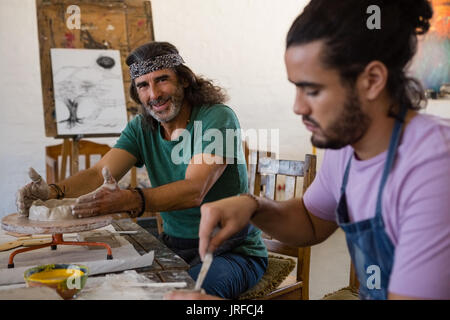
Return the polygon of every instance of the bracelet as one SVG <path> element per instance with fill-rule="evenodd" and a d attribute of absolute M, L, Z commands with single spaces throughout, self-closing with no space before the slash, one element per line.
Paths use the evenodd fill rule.
<path fill-rule="evenodd" d="M 141 188 L 137 187 L 133 189 L 133 191 L 137 191 L 141 198 L 141 200 L 142 206 L 140 211 L 137 215 L 136 217 L 141 217 L 145 211 L 146 204 L 145 199 L 145 197 Z"/>
<path fill-rule="evenodd" d="M 57 192 L 57 196 L 56 197 L 57 199 L 61 199 L 65 197 L 65 194 L 58 185 L 54 184 L 50 184 L 47 186 L 52 187 L 53 187 L 56 192 Z M 64 185 L 63 188 L 65 189 Z"/>
<path fill-rule="evenodd" d="M 254 212 L 251 217 L 252 219 L 255 214 L 260 208 L 260 203 L 256 196 L 250 193 L 244 193 L 237 195 L 240 196 L 245 196 L 249 198 L 253 199 L 256 204 L 256 208 Z"/>

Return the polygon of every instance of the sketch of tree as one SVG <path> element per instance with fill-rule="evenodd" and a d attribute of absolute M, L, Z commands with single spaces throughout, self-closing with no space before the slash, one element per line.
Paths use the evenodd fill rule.
<path fill-rule="evenodd" d="M 123 80 L 120 65 L 115 62 L 121 60 L 118 50 L 113 58 L 107 55 L 112 55 L 114 50 L 70 49 L 52 49 L 52 61 L 55 107 L 58 124 L 66 123 L 66 127 L 58 127 L 58 132 L 65 134 L 95 132 L 101 132 L 103 128 L 116 128 L 126 123 L 126 111 L 123 88 Z M 68 116 L 66 116 L 65 107 L 68 111 Z M 102 52 L 110 52 L 103 55 Z"/>
<path fill-rule="evenodd" d="M 77 101 L 66 98 L 65 101 L 64 101 L 69 110 L 69 118 L 65 120 L 61 120 L 60 123 L 64 122 L 68 122 L 68 127 L 71 128 L 76 124 L 74 123 L 82 123 L 82 119 L 78 118 L 77 115 L 78 103 Z"/>
<path fill-rule="evenodd" d="M 66 79 L 55 84 L 55 93 L 56 99 L 59 99 L 64 102 L 69 111 L 69 118 L 58 121 L 61 123 L 67 122 L 68 128 L 73 128 L 78 123 L 83 123 L 81 118 L 77 116 L 78 107 L 83 98 L 91 98 L 95 100 L 99 106 L 108 107 L 103 102 L 102 96 L 108 91 L 104 88 L 104 84 L 100 83 L 95 83 L 89 80 L 83 79 L 83 75 L 90 73 L 88 68 L 76 68 L 68 67 L 63 69 L 64 73 L 71 71 L 69 75 Z M 94 112 L 94 117 L 102 111 L 97 108 L 93 108 Z"/>

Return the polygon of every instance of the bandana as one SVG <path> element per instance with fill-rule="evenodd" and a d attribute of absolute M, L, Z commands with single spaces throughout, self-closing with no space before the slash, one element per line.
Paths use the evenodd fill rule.
<path fill-rule="evenodd" d="M 130 65 L 130 76 L 132 80 L 145 74 L 156 71 L 161 69 L 165 69 L 174 67 L 184 63 L 184 61 L 179 54 L 165 54 L 167 55 L 158 56 L 151 59 L 136 62 Z"/>

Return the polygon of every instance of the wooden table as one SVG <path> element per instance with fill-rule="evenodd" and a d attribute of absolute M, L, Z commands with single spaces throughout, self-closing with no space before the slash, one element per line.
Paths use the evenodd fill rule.
<path fill-rule="evenodd" d="M 154 261 L 151 266 L 142 268 L 135 269 L 135 271 L 156 282 L 179 282 L 183 281 L 187 283 L 187 289 L 193 289 L 195 285 L 195 281 L 190 276 L 187 272 L 189 265 L 164 244 L 151 234 L 130 219 L 122 219 L 118 220 L 113 220 L 112 225 L 116 231 L 137 231 L 137 234 L 121 235 L 122 236 L 133 245 L 137 252 L 142 255 L 154 250 Z"/>
<path fill-rule="evenodd" d="M 137 224 L 130 219 L 121 217 L 112 220 L 111 225 L 117 231 L 136 231 L 136 233 L 130 234 L 121 234 L 120 236 L 125 238 L 141 256 L 154 250 L 154 259 L 152 265 L 147 267 L 133 269 L 138 273 L 155 282 L 186 282 L 186 289 L 193 289 L 195 285 L 195 281 L 190 276 L 187 271 L 189 269 L 189 265 L 153 235 Z M 21 299 L 30 299 L 29 293 L 20 290 L 25 289 L 25 284 L 14 284 L 9 286 L 7 285 L 0 290 L 0 300 L 5 299 L 11 295 L 21 297 Z M 105 272 L 101 274 L 89 275 L 90 278 L 105 276 Z M 106 274 L 119 274 L 125 271 L 112 272 Z M 52 297 L 46 297 L 52 299 Z"/>

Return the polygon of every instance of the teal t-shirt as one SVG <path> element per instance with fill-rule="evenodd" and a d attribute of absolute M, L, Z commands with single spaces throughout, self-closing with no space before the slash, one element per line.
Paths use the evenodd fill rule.
<path fill-rule="evenodd" d="M 187 167 L 192 156 L 201 153 L 218 155 L 227 160 L 227 166 L 223 173 L 206 195 L 202 203 L 210 202 L 247 192 L 248 188 L 248 180 L 245 159 L 242 147 L 239 121 L 230 107 L 220 104 L 210 106 L 194 107 L 191 112 L 190 121 L 177 140 L 171 141 L 162 138 L 159 122 L 156 130 L 152 130 L 143 126 L 143 118 L 139 115 L 129 122 L 114 147 L 126 150 L 137 158 L 136 166 L 141 167 L 145 164 L 152 187 L 156 187 L 184 179 Z M 165 212 L 161 212 L 164 226 L 164 232 L 170 236 L 188 239 L 197 239 L 198 235 L 200 219 L 200 206 L 188 209 Z M 252 228 L 244 242 L 232 251 L 248 255 L 266 257 L 267 250 L 262 240 L 260 229 Z"/>

